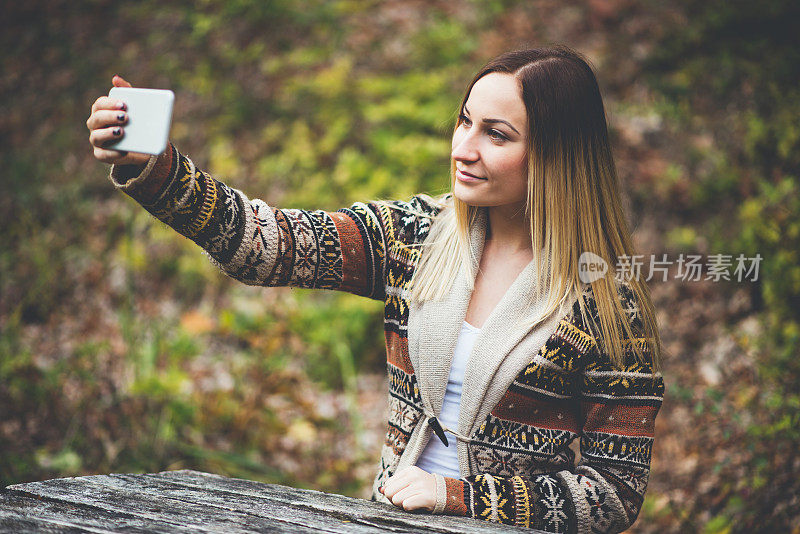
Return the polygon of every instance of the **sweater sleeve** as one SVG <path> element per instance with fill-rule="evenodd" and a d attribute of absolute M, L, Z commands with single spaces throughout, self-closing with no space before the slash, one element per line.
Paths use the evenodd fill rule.
<path fill-rule="evenodd" d="M 583 367 L 581 376 L 580 409 L 582 424 L 580 439 L 581 460 L 574 469 L 526 476 L 501 477 L 485 473 L 454 479 L 445 477 L 446 499 L 443 512 L 538 529 L 547 532 L 584 533 L 615 533 L 624 531 L 632 525 L 641 509 L 648 482 L 656 416 L 663 400 L 664 384 L 660 373 L 653 373 L 652 366 L 638 362 L 628 340 L 625 365 L 622 371 L 613 367 L 610 357 L 599 349 L 595 340 L 586 356 L 589 363 Z M 633 340 L 648 354 L 643 337 Z"/>
<path fill-rule="evenodd" d="M 357 203 L 335 212 L 275 208 L 258 199 L 251 200 L 243 193 L 226 185 L 195 166 L 193 162 L 170 144 L 163 154 L 153 157 L 139 174 L 124 166 L 112 166 L 110 177 L 112 183 L 142 205 L 149 213 L 204 249 L 211 261 L 227 275 L 248 285 L 283 286 L 340 290 L 380 300 L 385 299 L 385 267 L 387 251 L 395 248 L 398 230 L 395 226 L 405 220 L 396 212 L 408 203 L 396 202 Z"/>

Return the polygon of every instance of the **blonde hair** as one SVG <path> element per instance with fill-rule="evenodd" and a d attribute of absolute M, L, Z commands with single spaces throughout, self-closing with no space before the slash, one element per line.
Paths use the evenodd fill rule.
<path fill-rule="evenodd" d="M 526 323 L 532 329 L 577 294 L 584 324 L 593 326 L 598 347 L 609 355 L 614 366 L 621 368 L 625 363 L 625 346 L 631 346 L 639 361 L 651 364 L 654 371 L 661 370 L 661 340 L 649 290 L 643 281 L 633 277 L 627 283 L 635 299 L 637 310 L 623 310 L 613 272 L 617 258 L 634 255 L 631 236 L 623 214 L 616 169 L 611 150 L 602 100 L 593 70 L 582 56 L 567 47 L 558 46 L 509 52 L 490 61 L 470 83 L 459 108 L 460 116 L 475 81 L 492 72 L 509 73 L 518 78 L 528 117 L 528 191 L 526 207 L 538 280 L 543 280 L 548 297 L 544 313 Z M 442 299 L 447 293 L 462 266 L 470 282 L 474 281 L 478 262 L 471 254 L 470 231 L 482 207 L 468 205 L 449 194 L 438 198 L 443 206 L 422 246 L 420 259 L 411 281 L 409 299 L 419 302 Z M 588 251 L 600 256 L 610 267 L 607 275 L 591 283 L 600 322 L 599 326 L 588 316 L 583 298 L 584 287 L 579 277 L 579 256 Z M 639 311 L 640 327 L 634 333 L 628 313 Z M 451 191 L 455 182 L 454 163 L 451 159 Z M 644 353 L 645 348 L 650 355 L 649 362 Z"/>

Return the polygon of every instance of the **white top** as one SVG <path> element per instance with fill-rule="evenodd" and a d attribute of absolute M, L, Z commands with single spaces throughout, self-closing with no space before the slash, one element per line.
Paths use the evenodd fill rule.
<path fill-rule="evenodd" d="M 464 321 L 461 328 L 457 341 L 441 412 L 438 418 L 442 425 L 457 431 L 464 375 L 467 361 L 479 334 L 481 330 Z M 450 446 L 446 447 L 436 435 L 432 434 L 426 447 L 415 464 L 425 471 L 457 479 L 460 477 L 456 446 L 457 440 L 451 432 L 445 432 Z"/>

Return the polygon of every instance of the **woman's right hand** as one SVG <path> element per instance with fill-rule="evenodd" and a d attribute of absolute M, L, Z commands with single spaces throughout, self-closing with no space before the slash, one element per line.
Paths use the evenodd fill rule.
<path fill-rule="evenodd" d="M 90 115 L 86 123 L 90 132 L 89 139 L 90 143 L 94 148 L 94 157 L 101 162 L 119 165 L 134 165 L 144 168 L 151 156 L 143 153 L 127 152 L 104 148 L 108 143 L 122 138 L 124 131 L 124 126 L 128 120 L 127 109 L 122 101 L 106 96 L 102 96 L 97 99 L 92 106 Z M 112 84 L 116 87 L 133 87 L 120 76 L 115 75 L 112 79 Z"/>

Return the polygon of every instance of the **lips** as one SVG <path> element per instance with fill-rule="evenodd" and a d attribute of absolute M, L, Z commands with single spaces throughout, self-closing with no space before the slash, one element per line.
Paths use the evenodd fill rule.
<path fill-rule="evenodd" d="M 467 180 L 486 180 L 486 178 L 477 176 L 473 174 L 463 170 L 456 168 L 457 174 L 461 174 L 460 178 Z"/>

